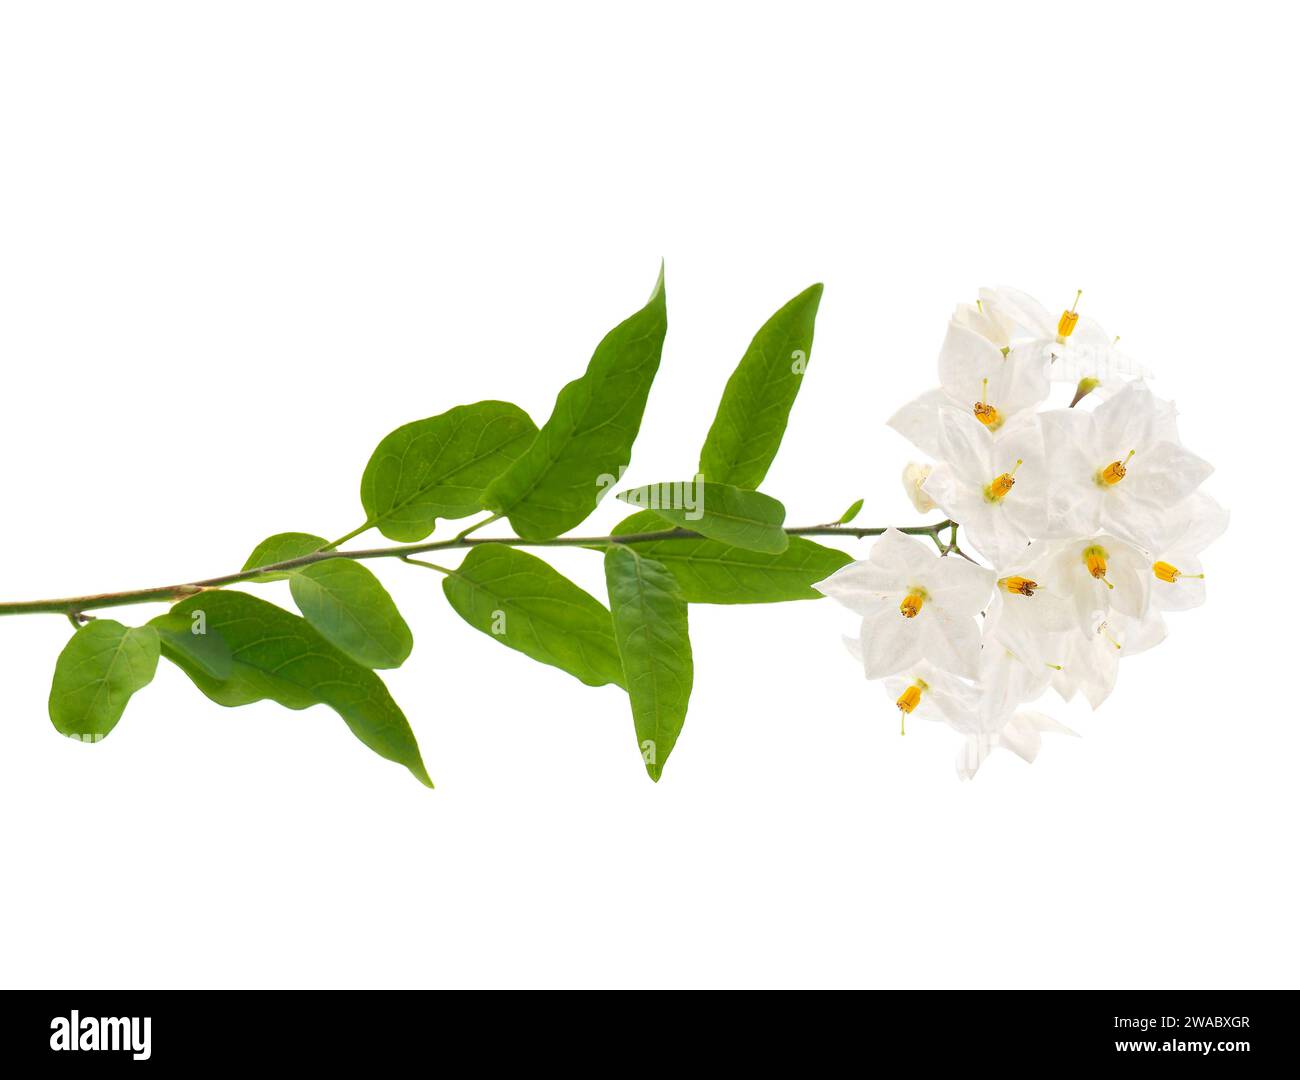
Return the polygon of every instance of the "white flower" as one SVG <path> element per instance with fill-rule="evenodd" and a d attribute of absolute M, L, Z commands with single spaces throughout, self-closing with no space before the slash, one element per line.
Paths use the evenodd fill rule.
<path fill-rule="evenodd" d="M 1152 377 L 1150 371 L 1116 348 L 1115 340 L 1094 320 L 1077 312 L 1079 292 L 1072 307 L 1055 317 L 1038 301 L 1021 291 L 1005 287 L 979 289 L 980 309 L 994 325 L 1014 327 L 1008 335 L 1013 350 L 1027 352 L 1046 360 L 1048 375 L 1052 380 L 1077 384 L 1084 379 L 1094 380 L 1099 386 L 1108 387 L 1136 378 Z"/>
<path fill-rule="evenodd" d="M 951 321 L 977 333 L 1006 353 L 1009 349 L 1014 335 L 1018 332 L 1018 327 L 1012 318 L 994 306 L 986 306 L 981 301 L 974 304 L 963 303 L 958 305 L 952 317 Z"/>
<path fill-rule="evenodd" d="M 847 565 L 814 587 L 863 616 L 861 631 L 863 667 L 868 678 L 879 678 L 899 672 L 923 658 L 942 670 L 973 678 L 978 668 L 980 636 L 974 619 L 988 598 L 995 576 L 992 571 L 958 558 L 941 558 L 923 543 L 891 528 L 874 544 L 868 559 Z"/>
<path fill-rule="evenodd" d="M 1035 561 L 1034 578 L 1048 583 L 1056 595 L 1065 597 L 1074 609 L 1076 627 L 1085 635 L 1091 635 L 1100 622 L 1113 612 L 1139 619 L 1146 615 L 1150 601 L 1151 577 L 1149 562 L 1143 551 L 1111 535 L 1100 534 L 1095 536 L 1044 544 L 1041 557 Z"/>
<path fill-rule="evenodd" d="M 1158 611 L 1150 610 L 1140 619 L 1113 612 L 1099 619 L 1090 633 L 1081 635 L 1076 631 L 1059 636 L 1059 668 L 1052 677 L 1052 686 L 1065 701 L 1071 700 L 1080 691 L 1095 711 L 1106 699 L 1115 685 L 1120 660 L 1136 655 L 1162 642 L 1168 630 Z"/>
<path fill-rule="evenodd" d="M 884 686 L 900 714 L 900 732 L 904 732 L 907 717 L 915 717 L 944 723 L 958 731 L 973 731 L 977 723 L 976 714 L 979 698 L 978 691 L 970 684 L 937 668 L 925 661 L 919 661 L 901 673 L 884 680 Z"/>
<path fill-rule="evenodd" d="M 1152 561 L 1152 605 L 1163 611 L 1185 610 L 1201 605 L 1205 599 L 1204 571 L 1199 558 L 1201 551 L 1225 532 L 1228 522 L 1228 512 L 1210 496 L 1197 492 L 1175 508 L 1170 526 Z"/>
<path fill-rule="evenodd" d="M 1010 647 L 1003 639 L 989 634 L 986 629 L 980 660 L 979 676 L 980 700 L 976 711 L 977 719 L 975 730 L 979 732 L 996 731 L 1005 721 L 1005 717 L 1022 705 L 1037 700 L 1051 685 L 1054 669 L 1045 663 L 1026 657 L 1024 653 Z"/>
<path fill-rule="evenodd" d="M 1066 632 L 1079 633 L 1068 568 L 1060 566 L 1056 547 L 1039 543 L 1027 548 L 1017 561 L 1007 564 L 986 611 L 980 677 L 988 707 L 1002 712 L 1035 698 L 1047 688 L 1061 652 L 1059 636 Z"/>
<path fill-rule="evenodd" d="M 1043 357 L 1016 354 L 1004 356 L 1001 349 L 978 333 L 955 322 L 950 322 L 938 363 L 941 386 L 924 394 L 901 408 L 887 423 L 931 456 L 940 457 L 938 429 L 939 411 L 945 405 L 973 415 L 996 437 L 1013 431 L 1019 419 L 1030 414 L 1047 397 L 1049 390 Z"/>
<path fill-rule="evenodd" d="M 1143 383 L 1132 383 L 1090 413 L 1073 408 L 1040 413 L 1046 461 L 1051 476 L 1045 536 L 1079 535 L 1103 528 L 1147 548 L 1156 548 L 1169 510 L 1192 493 L 1214 470 L 1207 462 L 1179 445 L 1173 404 L 1156 399 Z"/>
<path fill-rule="evenodd" d="M 1026 423 L 997 441 L 974 416 L 945 407 L 939 414 L 940 463 L 925 483 L 924 490 L 952 520 L 959 521 L 969 543 L 996 566 L 1023 557 L 1027 543 L 1045 530 L 1048 475 L 1040 430 L 1037 423 Z"/>
<path fill-rule="evenodd" d="M 1021 711 L 1006 716 L 995 730 L 969 735 L 957 758 L 957 773 L 962 780 L 972 779 L 982 763 L 994 749 L 1001 747 L 1014 753 L 1028 763 L 1033 763 L 1041 747 L 1041 732 L 1049 732 L 1076 735 L 1072 730 L 1051 718 L 1037 712 Z"/>
<path fill-rule="evenodd" d="M 923 486 L 933 470 L 933 465 L 925 465 L 913 462 L 909 462 L 903 470 L 902 481 L 906 493 L 914 508 L 920 513 L 928 513 L 936 508 L 936 504 L 924 490 Z"/>

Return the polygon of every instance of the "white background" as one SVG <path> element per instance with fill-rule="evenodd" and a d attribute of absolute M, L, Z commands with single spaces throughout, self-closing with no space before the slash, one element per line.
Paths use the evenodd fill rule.
<path fill-rule="evenodd" d="M 621 691 L 588 689 L 471 631 L 447 608 L 434 573 L 377 565 L 414 629 L 416 653 L 387 680 L 417 732 L 436 792 L 365 750 L 328 710 L 219 709 L 166 663 L 106 743 L 86 747 L 58 737 L 45 714 L 50 671 L 70 629 L 60 616 L 0 620 L 0 980 L 12 985 L 490 985 L 1295 986 L 1297 980 L 1295 699 L 1297 326 L 1294 22 L 1274 4 L 578 5 L 5 3 L 0 10 L 1 599 L 156 585 L 235 569 L 263 535 L 288 529 L 340 535 L 359 522 L 358 477 L 375 442 L 398 424 L 489 396 L 517 401 L 540 422 L 606 330 L 641 304 L 666 258 L 670 332 L 628 483 L 689 476 L 727 374 L 766 315 L 813 280 L 827 282 L 808 378 L 766 489 L 786 502 L 791 523 L 822 522 L 864 495 L 863 524 L 916 521 L 896 478 L 910 450 L 882 421 L 931 382 L 946 315 L 983 284 L 1016 284 L 1056 307 L 1073 297 L 1161 374 L 1156 390 L 1179 401 L 1185 442 L 1219 466 L 1207 487 L 1234 511 L 1230 533 L 1208 553 L 1210 604 L 1173 618 L 1170 641 L 1126 666 L 1102 710 L 1050 705 L 1083 739 L 1049 738 L 1033 767 L 999 753 L 969 785 L 954 777 L 955 734 L 919 723 L 900 740 L 895 709 L 840 648 L 853 616 L 827 602 L 691 610 L 697 681 L 686 730 L 659 786 L 646 780 Z M 556 562 L 594 593 L 603 589 L 598 556 L 565 551 Z M 606 504 L 583 532 L 622 516 Z"/>

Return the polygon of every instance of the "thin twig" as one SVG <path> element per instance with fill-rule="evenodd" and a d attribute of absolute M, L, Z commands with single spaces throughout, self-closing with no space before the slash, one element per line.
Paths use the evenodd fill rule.
<path fill-rule="evenodd" d="M 0 603 L 0 616 L 48 613 L 85 618 L 84 612 L 97 609 L 157 602 L 174 602 L 208 590 L 255 580 L 266 574 L 293 570 L 331 559 L 371 560 L 389 558 L 411 561 L 409 557 L 436 551 L 463 549 L 492 544 L 515 547 L 570 547 L 603 548 L 613 544 L 651 543 L 701 538 L 700 534 L 688 529 L 678 528 L 619 535 L 555 538 L 535 540 L 517 537 L 477 538 L 466 534 L 494 519 L 488 519 L 478 523 L 454 539 L 347 551 L 328 549 L 253 569 L 173 585 L 64 598 Z M 785 528 L 787 535 L 799 537 L 824 536 L 874 537 L 884 534 L 890 527 L 858 527 L 833 525 Z M 898 531 L 912 536 L 930 536 L 945 554 L 939 533 L 946 529 L 955 529 L 956 522 L 945 520 L 934 524 L 898 527 Z M 969 558 L 954 545 L 949 549 Z"/>

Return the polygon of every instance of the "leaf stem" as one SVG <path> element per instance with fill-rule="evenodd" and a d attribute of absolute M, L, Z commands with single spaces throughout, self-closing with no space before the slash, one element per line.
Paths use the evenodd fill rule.
<path fill-rule="evenodd" d="M 333 551 L 343 544 L 367 531 L 374 526 L 372 522 L 367 521 L 338 539 L 333 541 L 324 547 L 321 551 Z"/>
<path fill-rule="evenodd" d="M 388 558 L 415 561 L 410 557 L 436 551 L 464 549 L 493 544 L 516 547 L 571 547 L 602 548 L 614 544 L 644 543 L 699 538 L 699 533 L 682 528 L 609 536 L 564 537 L 536 540 L 514 537 L 473 538 L 468 533 L 494 519 L 484 520 L 452 539 L 386 547 L 341 551 L 331 548 L 261 567 L 179 584 L 74 597 L 0 603 L 0 617 L 46 613 L 77 617 L 90 610 L 148 603 L 171 603 L 211 589 L 252 581 L 268 573 L 291 570 L 330 559 L 350 559 L 360 561 Z M 826 536 L 872 537 L 882 535 L 890 526 L 858 527 L 835 525 L 816 525 L 785 528 L 787 535 L 797 537 Z M 957 523 L 947 519 L 933 524 L 897 527 L 899 532 L 915 536 L 930 536 L 939 546 L 967 557 L 954 543 L 945 546 L 938 536 L 944 529 L 956 529 Z M 442 571 L 436 564 L 426 564 Z"/>

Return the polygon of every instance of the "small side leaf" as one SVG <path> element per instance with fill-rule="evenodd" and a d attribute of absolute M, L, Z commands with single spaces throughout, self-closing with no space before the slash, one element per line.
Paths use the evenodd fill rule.
<path fill-rule="evenodd" d="M 150 626 L 131 628 L 109 619 L 96 619 L 79 628 L 57 658 L 49 702 L 49 713 L 55 727 L 61 734 L 95 743 L 111 732 L 121 717 L 131 696 L 153 680 L 160 651 L 159 634 Z"/>
<path fill-rule="evenodd" d="M 369 526 L 377 527 L 384 536 L 399 542 L 418 542 L 432 533 L 439 518 L 454 519 L 471 515 L 484 507 L 484 488 L 515 461 L 532 444 L 539 430 L 522 408 L 506 402 L 489 400 L 454 408 L 445 413 L 401 426 L 382 440 L 365 468 L 361 485 L 361 499 Z"/>
<path fill-rule="evenodd" d="M 790 537 L 788 549 L 777 555 L 754 552 L 709 539 L 677 539 L 636 543 L 628 546 L 665 566 L 677 581 L 686 600 L 691 603 L 731 604 L 764 603 L 823 598 L 812 586 L 853 560 L 847 553 L 798 537 Z M 624 520 L 614 530 L 615 536 L 660 531 L 669 525 L 654 513 L 642 511 Z"/>
<path fill-rule="evenodd" d="M 386 669 L 399 667 L 409 656 L 413 641 L 411 632 L 388 592 L 370 570 L 351 559 L 333 558 L 311 564 L 290 574 L 290 591 L 296 605 L 308 622 L 328 640 L 357 662 L 369 668 Z"/>
<path fill-rule="evenodd" d="M 452 607 L 467 623 L 501 643 L 539 661 L 567 672 L 589 686 L 624 685 L 623 671 L 609 611 L 601 603 L 542 560 L 515 548 L 493 545 L 474 548 L 458 569 L 443 580 L 443 591 Z"/>
<path fill-rule="evenodd" d="M 711 539 L 750 551 L 778 554 L 786 550 L 789 540 L 782 527 L 786 511 L 780 502 L 766 495 L 725 484 L 697 482 L 654 484 L 619 493 L 617 498 L 634 506 L 650 509 L 659 517 L 679 527 L 691 530 Z"/>
<path fill-rule="evenodd" d="M 857 516 L 863 507 L 865 499 L 859 498 L 847 508 L 838 520 L 838 524 L 847 524 L 853 521 Z"/>
<path fill-rule="evenodd" d="M 299 532 L 287 532 L 270 536 L 257 545 L 244 564 L 243 570 L 246 571 L 295 559 L 320 551 L 328 545 L 328 541 L 321 537 Z M 292 571 L 266 573 L 252 580 L 260 583 L 286 579 Z"/>
<path fill-rule="evenodd" d="M 222 706 L 235 707 L 269 699 L 293 710 L 323 703 L 339 714 L 358 739 L 383 758 L 402 764 L 425 785 L 432 787 L 411 728 L 380 678 L 333 646 L 302 618 L 249 594 L 220 590 L 191 596 L 171 609 L 181 626 L 187 623 L 210 634 L 216 632 L 229 650 L 232 661 L 229 676 L 217 679 L 207 670 L 208 664 L 196 655 L 193 641 L 182 633 L 162 639 L 163 655 L 180 667 L 206 696 Z"/>
<path fill-rule="evenodd" d="M 630 460 L 653 379 L 658 371 L 667 322 L 662 269 L 648 304 L 609 332 L 597 347 L 583 376 L 565 386 L 559 393 L 552 413 L 533 443 L 514 464 L 488 486 L 483 498 L 487 509 L 507 516 L 520 537 L 537 540 L 556 537 L 584 520 Z"/>
<path fill-rule="evenodd" d="M 683 728 L 693 681 L 693 663 L 688 630 L 687 604 L 673 576 L 661 565 L 626 546 L 614 545 L 605 554 L 605 570 L 614 627 L 631 704 L 637 741 L 650 778 L 657 782 Z"/>
<path fill-rule="evenodd" d="M 817 283 L 790 300 L 760 328 L 728 382 L 701 453 L 700 471 L 707 480 L 754 490 L 760 485 L 777 453 L 811 353 L 815 321 L 824 286 Z"/>

